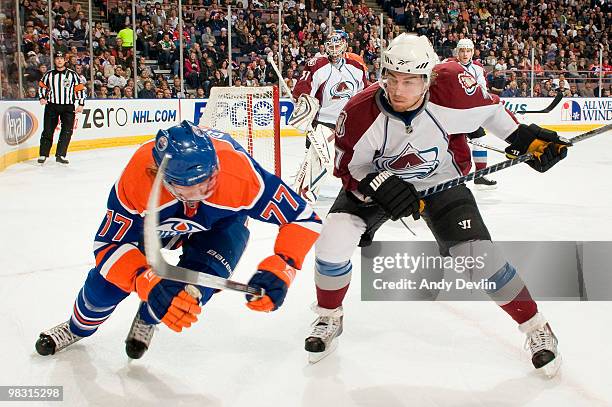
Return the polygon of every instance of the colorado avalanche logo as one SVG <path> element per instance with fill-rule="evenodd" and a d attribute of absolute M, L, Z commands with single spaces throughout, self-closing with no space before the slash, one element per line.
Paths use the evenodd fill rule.
<path fill-rule="evenodd" d="M 409 144 L 399 155 L 391 157 L 382 156 L 373 161 L 377 169 L 389 171 L 405 180 L 418 179 L 426 178 L 436 170 L 440 163 L 438 156 L 439 154 L 437 146 L 426 150 L 417 150 Z"/>
<path fill-rule="evenodd" d="M 475 78 L 469 73 L 464 71 L 458 74 L 458 80 L 465 92 L 468 96 L 472 96 L 476 92 L 478 88 L 478 84 Z"/>
<path fill-rule="evenodd" d="M 201 225 L 195 222 L 189 220 L 177 218 L 169 218 L 160 223 L 157 229 L 160 238 L 172 237 L 178 235 L 187 234 L 204 231 L 208 230 Z"/>
<path fill-rule="evenodd" d="M 342 81 L 337 84 L 330 89 L 331 98 L 332 100 L 339 99 L 349 99 L 354 94 L 355 84 L 351 82 Z"/>

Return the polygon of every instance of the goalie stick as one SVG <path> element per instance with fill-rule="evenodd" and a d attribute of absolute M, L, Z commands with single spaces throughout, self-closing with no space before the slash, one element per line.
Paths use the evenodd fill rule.
<path fill-rule="evenodd" d="M 154 273 L 160 277 L 175 281 L 218 289 L 223 289 L 251 294 L 257 297 L 261 297 L 265 295 L 265 291 L 262 289 L 249 286 L 249 285 L 212 275 L 191 270 L 183 267 L 171 265 L 165 261 L 161 254 L 161 242 L 158 236 L 156 229 L 159 222 L 159 212 L 158 207 L 161 194 L 161 186 L 164 172 L 170 157 L 169 155 L 165 155 L 160 165 L 152 187 L 147 206 L 147 210 L 144 222 L 144 239 L 145 251 L 148 264 L 152 267 Z"/>
<path fill-rule="evenodd" d="M 279 82 L 284 91 L 287 93 L 288 97 L 292 99 L 293 102 L 292 92 L 285 82 L 279 69 L 277 65 L 275 64 L 274 59 L 272 54 L 270 53 L 267 57 L 267 62 L 270 63 L 270 64 L 277 75 L 279 79 Z"/>
<path fill-rule="evenodd" d="M 513 159 L 509 159 L 464 176 L 461 176 L 441 183 L 419 192 L 420 198 L 424 198 L 439 192 L 447 190 L 456 186 L 464 184 L 472 180 L 510 167 L 529 160 L 533 158 L 533 153 L 527 153 Z M 612 130 L 612 123 L 579 135 L 569 139 L 569 142 L 573 144 L 604 133 Z"/>

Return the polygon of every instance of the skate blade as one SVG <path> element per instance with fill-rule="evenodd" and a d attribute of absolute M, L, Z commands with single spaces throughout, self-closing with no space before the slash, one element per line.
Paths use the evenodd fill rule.
<path fill-rule="evenodd" d="M 491 185 L 475 184 L 475 188 L 478 190 L 483 191 L 488 191 L 497 189 L 497 185 Z"/>
<path fill-rule="evenodd" d="M 561 366 L 562 362 L 562 358 L 561 354 L 558 354 L 555 358 L 555 359 L 550 362 L 537 370 L 537 371 L 542 373 L 543 374 L 548 378 L 553 378 L 558 372 Z"/>
<path fill-rule="evenodd" d="M 310 364 L 314 364 L 317 363 L 329 355 L 334 352 L 338 345 L 338 340 L 336 337 L 331 343 L 329 347 L 329 348 L 322 352 L 308 352 L 308 360 Z"/>

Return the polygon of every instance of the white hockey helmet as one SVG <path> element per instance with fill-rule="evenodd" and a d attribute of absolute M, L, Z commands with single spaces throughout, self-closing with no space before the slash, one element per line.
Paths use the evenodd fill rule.
<path fill-rule="evenodd" d="M 462 49 L 470 49 L 474 50 L 474 44 L 472 40 L 468 38 L 464 38 L 460 40 L 459 41 L 456 48 L 457 50 Z"/>
<path fill-rule="evenodd" d="M 433 68 L 439 62 L 439 58 L 427 37 L 412 34 L 402 33 L 391 41 L 387 49 L 383 52 L 382 65 L 383 70 L 389 70 L 403 73 L 420 74 L 425 75 L 428 83 Z"/>

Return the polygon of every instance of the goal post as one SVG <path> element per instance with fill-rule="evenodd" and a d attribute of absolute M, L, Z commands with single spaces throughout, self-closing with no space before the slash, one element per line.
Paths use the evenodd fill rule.
<path fill-rule="evenodd" d="M 277 86 L 264 86 L 260 87 L 213 87 L 199 124 L 208 127 L 228 133 L 266 170 L 280 177 L 281 173 L 279 92 Z"/>

